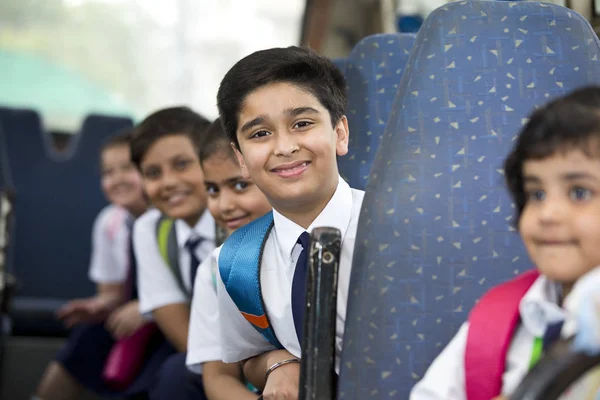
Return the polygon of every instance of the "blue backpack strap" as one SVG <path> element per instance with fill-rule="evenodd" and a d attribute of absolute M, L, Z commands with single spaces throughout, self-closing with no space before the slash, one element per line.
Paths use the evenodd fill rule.
<path fill-rule="evenodd" d="M 270 211 L 264 216 L 238 229 L 232 233 L 222 246 L 219 257 L 219 270 L 221 278 L 228 293 L 245 319 L 270 343 L 279 350 L 283 348 L 273 330 L 266 312 L 261 290 L 260 279 L 261 262 L 265 244 L 273 226 L 273 215 Z"/>

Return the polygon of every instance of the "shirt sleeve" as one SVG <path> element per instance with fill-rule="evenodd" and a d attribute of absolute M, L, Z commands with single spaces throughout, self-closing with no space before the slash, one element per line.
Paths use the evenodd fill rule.
<path fill-rule="evenodd" d="M 127 269 L 127 265 L 123 265 L 125 260 L 123 258 L 119 259 L 116 254 L 119 250 L 126 254 L 127 239 L 124 244 L 119 230 L 126 229 L 124 217 L 115 214 L 120 211 L 113 206 L 108 206 L 100 212 L 94 222 L 92 236 L 92 253 L 89 274 L 90 280 L 97 284 L 120 283 L 124 281 Z"/>
<path fill-rule="evenodd" d="M 201 364 L 205 362 L 221 360 L 221 348 L 218 325 L 219 319 L 218 301 L 213 271 L 216 271 L 216 261 L 211 254 L 199 267 L 195 280 L 194 291 L 192 300 L 189 332 L 188 339 L 188 351 L 186 361 L 189 370 L 197 374 L 201 374 Z"/>
<path fill-rule="evenodd" d="M 172 272 L 161 256 L 156 237 L 156 224 L 161 214 L 156 210 L 150 210 L 136 221 L 133 231 L 134 250 L 137 262 L 138 295 L 140 308 L 140 312 L 148 318 L 151 312 L 159 308 L 172 304 L 188 303 L 186 296 L 179 286 Z"/>
<path fill-rule="evenodd" d="M 413 388 L 410 395 L 410 400 L 466 400 L 465 384 L 464 363 L 467 336 L 468 334 L 468 323 L 464 323 L 454 337 L 446 347 L 434 361 L 429 368 L 424 376 Z"/>
<path fill-rule="evenodd" d="M 217 275 L 216 279 L 218 303 L 222 358 L 224 362 L 229 363 L 238 362 L 269 351 L 277 349 L 269 343 L 242 315 L 226 290 L 217 267 Z M 219 253 L 221 248 L 215 249 L 214 256 L 218 266 Z"/>

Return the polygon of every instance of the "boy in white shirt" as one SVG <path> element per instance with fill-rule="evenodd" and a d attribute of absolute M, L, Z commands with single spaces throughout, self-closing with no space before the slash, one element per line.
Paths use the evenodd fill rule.
<path fill-rule="evenodd" d="M 306 290 L 306 257 L 309 233 L 316 227 L 326 226 L 338 228 L 343 236 L 339 276 L 336 335 L 336 353 L 340 354 L 345 318 L 348 286 L 359 213 L 365 192 L 353 189 L 339 176 L 336 157 L 347 154 L 349 133 L 345 110 L 347 97 L 345 80 L 342 73 L 327 59 L 308 49 L 290 47 L 258 51 L 244 58 L 232 67 L 221 82 L 217 98 L 220 115 L 241 167 L 243 176 L 252 180 L 266 196 L 273 208 L 273 212 L 237 230 L 214 255 L 220 268 L 217 282 L 223 361 L 228 362 L 243 362 L 246 376 L 254 386 L 263 390 L 264 399 L 294 399 L 298 396 L 300 347 Z M 259 284 L 265 311 L 261 316 L 241 311 L 226 288 L 231 265 L 222 256 L 240 254 L 236 244 L 240 238 L 255 236 L 250 231 L 265 224 L 269 227 L 264 242 L 257 241 L 247 249 L 260 255 L 256 290 Z M 239 299 L 252 290 L 242 291 L 233 296 Z"/>
<path fill-rule="evenodd" d="M 508 186 L 517 209 L 517 227 L 531 259 L 537 268 L 489 291 L 474 308 L 468 320 L 433 363 L 423 378 L 412 390 L 410 400 L 476 400 L 486 398 L 504 399 L 511 395 L 529 370 L 560 335 L 569 336 L 578 331 L 573 316 L 577 310 L 568 306 L 570 299 L 577 297 L 577 283 L 583 280 L 595 279 L 599 283 L 600 242 L 600 88 L 592 87 L 579 90 L 553 101 L 533 113 L 505 162 L 505 173 Z M 505 332 L 505 337 L 496 337 L 497 332 Z M 503 322 L 507 315 L 514 323 Z"/>
<path fill-rule="evenodd" d="M 150 391 L 150 399 L 204 399 L 204 395 L 200 377 L 195 377 L 186 370 L 185 360 L 187 348 L 191 297 L 198 265 L 214 251 L 215 225 L 210 213 L 206 211 L 206 193 L 198 155 L 199 147 L 209 122 L 185 106 L 160 110 L 150 115 L 136 127 L 131 145 L 133 161 L 141 171 L 146 192 L 154 208 L 139 218 L 134 227 L 134 245 L 139 267 L 138 280 L 140 311 L 154 320 L 177 352 L 164 363 Z M 165 260 L 159 248 L 161 234 L 168 238 L 173 260 Z"/>
<path fill-rule="evenodd" d="M 131 161 L 129 146 L 132 132 L 127 131 L 110 138 L 101 149 L 102 183 L 103 192 L 111 204 L 103 209 L 95 220 L 92 236 L 93 241 L 91 263 L 89 271 L 90 279 L 97 284 L 98 293 L 90 298 L 73 300 L 59 310 L 59 316 L 68 327 L 75 327 L 66 345 L 59 353 L 56 360 L 49 365 L 37 390 L 37 397 L 45 400 L 62 399 L 79 399 L 84 388 L 103 396 L 129 396 L 146 392 L 158 367 L 169 354 L 169 349 L 161 345 L 153 349 L 135 381 L 125 390 L 113 390 L 102 380 L 102 371 L 108 355 L 116 340 L 130 335 L 147 322 L 140 314 L 134 286 L 135 260 L 131 247 L 131 227 L 135 218 L 147 210 L 148 202 L 143 192 L 141 176 Z"/>
<path fill-rule="evenodd" d="M 198 270 L 192 304 L 188 342 L 187 366 L 193 372 L 202 374 L 205 391 L 209 400 L 252 400 L 258 398 L 255 393 L 247 389 L 240 363 L 226 364 L 222 362 L 220 340 L 218 303 L 216 289 L 216 272 L 217 266 L 213 258 L 209 257 L 201 265 Z M 224 228 L 228 235 L 240 227 L 270 211 L 271 207 L 265 196 L 251 180 L 244 178 L 228 138 L 222 127 L 220 119 L 216 119 L 208 130 L 206 139 L 201 146 L 200 157 L 208 199 L 208 207 L 217 224 Z"/>

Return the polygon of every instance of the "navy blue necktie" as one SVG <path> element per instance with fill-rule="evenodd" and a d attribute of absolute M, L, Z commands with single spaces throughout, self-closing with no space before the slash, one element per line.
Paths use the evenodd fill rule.
<path fill-rule="evenodd" d="M 307 268 L 307 264 L 309 248 L 309 235 L 307 232 L 303 232 L 300 236 L 297 242 L 303 248 L 297 261 L 292 283 L 292 296 L 291 301 L 293 318 L 296 331 L 299 342 L 302 343 L 304 315 L 306 304 L 306 298 Z"/>
<path fill-rule="evenodd" d="M 133 226 L 135 221 L 133 217 L 128 217 L 125 223 L 128 231 L 128 267 L 127 276 L 124 289 L 125 293 L 125 300 L 130 300 L 137 299 L 137 264 L 134 250 L 133 235 Z"/>
<path fill-rule="evenodd" d="M 561 332 L 564 322 L 565 321 L 559 321 L 561 322 L 556 322 L 548 325 L 544 334 L 543 339 L 543 352 L 547 351 L 560 337 Z"/>
<path fill-rule="evenodd" d="M 193 291 L 195 280 L 197 270 L 201 262 L 196 255 L 196 250 L 199 245 L 203 242 L 203 239 L 199 237 L 191 237 L 185 244 L 185 246 L 188 251 L 190 255 L 190 285 Z"/>

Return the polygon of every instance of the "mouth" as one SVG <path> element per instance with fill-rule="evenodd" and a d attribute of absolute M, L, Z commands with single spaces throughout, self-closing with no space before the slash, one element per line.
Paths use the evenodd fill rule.
<path fill-rule="evenodd" d="M 190 193 L 187 191 L 178 191 L 165 196 L 162 198 L 165 203 L 170 207 L 176 207 L 184 203 L 186 199 L 189 195 Z"/>
<path fill-rule="evenodd" d="M 238 217 L 225 219 L 223 220 L 228 229 L 232 230 L 236 229 L 245 224 L 249 216 L 249 214 L 245 214 L 247 215 L 240 216 Z"/>
<path fill-rule="evenodd" d="M 308 168 L 311 163 L 310 161 L 298 161 L 293 163 L 285 164 L 281 165 L 271 169 L 271 171 L 281 177 L 285 178 L 296 177 L 302 175 Z"/>
<path fill-rule="evenodd" d="M 568 240 L 548 239 L 542 239 L 538 240 L 535 240 L 536 245 L 541 246 L 553 247 L 570 246 L 577 244 L 578 243 L 574 240 Z"/>
<path fill-rule="evenodd" d="M 118 185 L 113 188 L 112 192 L 117 195 L 120 195 L 130 193 L 132 189 L 131 185 L 127 185 L 123 184 L 122 185 Z"/>

